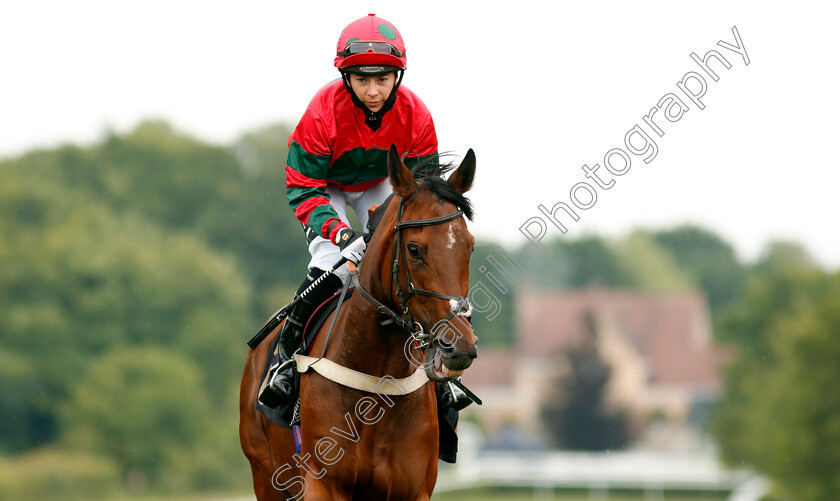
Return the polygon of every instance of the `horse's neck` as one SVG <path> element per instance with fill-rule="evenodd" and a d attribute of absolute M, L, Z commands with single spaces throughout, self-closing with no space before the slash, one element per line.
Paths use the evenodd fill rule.
<path fill-rule="evenodd" d="M 355 293 L 342 308 L 333 335 L 334 339 L 328 348 L 327 357 L 346 367 L 375 376 L 389 375 L 396 378 L 406 377 L 416 370 L 404 352 L 407 334 L 392 323 L 381 327 L 380 322 L 387 319 L 360 293 Z"/>

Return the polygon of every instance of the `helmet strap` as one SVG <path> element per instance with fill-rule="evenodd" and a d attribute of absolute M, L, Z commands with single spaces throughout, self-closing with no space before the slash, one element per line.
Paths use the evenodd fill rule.
<path fill-rule="evenodd" d="M 382 118 L 386 112 L 390 111 L 393 107 L 397 98 L 397 91 L 402 81 L 404 74 L 404 70 L 400 68 L 397 72 L 396 82 L 393 89 L 380 110 L 376 112 L 372 111 L 358 98 L 353 90 L 349 79 L 351 74 L 345 71 L 341 71 L 343 83 L 345 88 L 350 95 L 352 102 L 358 107 L 365 112 L 365 122 L 368 127 L 375 131 L 381 126 Z"/>

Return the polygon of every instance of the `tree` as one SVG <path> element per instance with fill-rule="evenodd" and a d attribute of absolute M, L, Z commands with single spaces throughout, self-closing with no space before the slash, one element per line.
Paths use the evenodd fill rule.
<path fill-rule="evenodd" d="M 94 363 L 74 388 L 61 413 L 62 426 L 65 430 L 62 442 L 78 450 L 102 454 L 115 460 L 123 469 L 123 474 L 142 484 L 147 480 L 156 485 L 180 481 L 190 486 L 197 458 L 190 459 L 190 453 L 208 441 L 204 438 L 211 428 L 211 407 L 204 386 L 205 377 L 196 365 L 170 351 L 154 347 L 132 348 L 118 348 L 105 354 Z"/>
<path fill-rule="evenodd" d="M 535 283 L 549 289 L 583 287 L 590 285 L 615 286 L 629 285 L 629 279 L 623 271 L 617 257 L 606 241 L 596 236 L 590 236 L 570 241 L 559 239 L 549 242 L 547 251 L 540 251 L 528 245 L 515 251 L 499 250 L 500 245 L 491 241 L 478 241 L 471 259 L 471 290 L 480 283 L 482 288 L 478 298 L 492 301 L 498 305 L 498 313 L 489 319 L 490 314 L 474 313 L 473 323 L 483 345 L 510 346 L 514 344 L 515 294 L 520 282 Z M 517 263 L 512 265 L 502 253 L 510 256 Z M 504 270 L 499 270 L 494 262 Z"/>
<path fill-rule="evenodd" d="M 294 217 L 285 196 L 285 170 L 287 128 L 279 124 L 245 134 L 233 147 L 210 145 L 175 130 L 165 121 L 145 121 L 126 135 L 110 134 L 100 143 L 87 148 L 67 146 L 54 150 L 36 151 L 3 163 L 6 171 L 28 171 L 38 178 L 47 179 L 73 194 L 99 201 L 116 214 L 137 214 L 168 229 L 192 233 L 204 239 L 213 247 L 233 254 L 257 290 L 256 299 L 267 290 L 280 284 L 295 288 L 299 283 L 309 258 L 300 225 Z M 259 317 L 265 315 L 266 306 L 258 303 Z"/>
<path fill-rule="evenodd" d="M 758 261 L 755 266 L 755 270 L 761 273 L 772 273 L 791 268 L 810 269 L 815 269 L 817 266 L 805 247 L 796 242 L 775 240 L 768 243 L 765 247 Z"/>
<path fill-rule="evenodd" d="M 235 254 L 243 269 L 250 278 L 256 290 L 260 318 L 276 310 L 278 304 L 264 302 L 277 286 L 281 286 L 284 292 L 296 289 L 306 272 L 310 258 L 301 225 L 295 217 L 286 197 L 285 163 L 288 150 L 287 143 L 289 128 L 283 125 L 273 125 L 246 134 L 231 148 L 240 166 L 239 172 L 241 188 L 235 203 L 229 206 L 214 204 L 198 223 L 199 230 L 214 244 Z M 284 300 L 292 299 L 290 294 Z"/>
<path fill-rule="evenodd" d="M 746 269 L 738 260 L 733 247 L 711 232 L 696 226 L 682 226 L 653 234 L 654 241 L 661 247 L 669 252 L 677 266 L 705 292 L 711 308 L 717 310 L 731 304 L 741 296 L 746 279 Z"/>
<path fill-rule="evenodd" d="M 14 451 L 52 442 L 57 436 L 55 409 L 94 358 L 116 345 L 156 344 L 168 347 L 195 361 L 206 374 L 207 387 L 227 388 L 241 369 L 243 343 L 250 331 L 249 299 L 251 290 L 230 259 L 219 255 L 194 236 L 168 231 L 132 213 L 117 217 L 105 205 L 89 199 L 83 194 L 32 173 L 5 171 L 0 181 L 0 235 L 2 257 L 0 267 L 0 341 L 0 360 L 11 361 L 0 369 L 0 386 L 6 398 L 0 400 L 0 409 L 4 416 L 0 446 Z"/>
<path fill-rule="evenodd" d="M 519 261 L 515 258 L 517 264 L 512 264 L 502 257 L 497 243 L 489 240 L 477 240 L 474 252 L 470 259 L 470 283 L 471 299 L 479 304 L 473 305 L 482 307 L 483 311 L 474 308 L 471 320 L 475 333 L 480 339 L 481 346 L 511 346 L 515 343 L 514 334 L 514 322 L 515 316 L 514 305 L 516 288 L 522 276 L 517 267 Z M 499 270 L 488 260 L 491 256 L 503 270 Z"/>
<path fill-rule="evenodd" d="M 108 454 L 123 467 L 140 471 L 159 486 L 175 487 L 173 478 L 207 486 L 233 485 L 243 464 L 236 435 L 236 387 L 247 348 L 243 345 L 266 315 L 291 296 L 304 271 L 308 258 L 301 229 L 285 201 L 284 165 L 287 133 L 281 125 L 248 134 L 232 148 L 208 144 L 174 130 L 166 122 L 148 121 L 126 134 L 109 133 L 99 144 L 32 151 L 20 157 L 0 161 L 0 325 L 0 451 L 17 453 L 49 444 L 72 446 L 77 443 L 96 454 Z M 107 374 L 125 378 L 130 367 L 147 386 L 125 385 L 125 390 L 137 394 L 168 381 L 170 388 L 156 388 L 160 402 L 149 397 L 137 414 L 114 426 L 126 426 L 124 444 L 135 448 L 132 454 L 117 450 L 108 433 L 114 416 L 92 406 L 91 397 L 112 398 L 96 392 L 100 385 L 120 401 L 119 383 L 98 381 Z M 211 397 L 215 403 L 212 423 L 197 420 L 198 439 L 185 429 L 181 410 L 171 410 L 176 394 L 206 411 Z M 176 421 L 188 442 L 171 437 L 167 446 L 130 439 L 131 431 L 166 426 L 167 415 Z M 167 368 L 155 368 L 155 357 L 168 362 Z M 103 426 L 84 426 L 89 417 Z M 172 471 L 155 470 L 163 463 Z"/>
<path fill-rule="evenodd" d="M 695 284 L 676 263 L 670 254 L 658 245 L 651 235 L 647 231 L 637 230 L 628 235 L 619 243 L 617 251 L 622 269 L 629 276 L 634 287 L 641 290 L 652 291 L 686 290 L 692 288 Z"/>
<path fill-rule="evenodd" d="M 525 268 L 525 273 L 528 280 L 544 287 L 556 289 L 581 288 L 592 285 L 608 287 L 619 287 L 632 285 L 632 278 L 626 274 L 612 245 L 601 237 L 589 235 L 575 240 L 560 238 L 547 242 L 545 250 L 539 250 L 527 244 L 516 253 L 517 258 Z"/>
<path fill-rule="evenodd" d="M 585 342 L 569 351 L 566 357 L 568 371 L 559 378 L 555 391 L 550 394 L 549 399 L 543 406 L 541 413 L 544 425 L 558 447 L 575 450 L 600 451 L 625 447 L 630 440 L 628 416 L 619 409 L 612 408 L 605 398 L 605 390 L 610 378 L 611 370 L 598 352 L 596 335 L 594 328 L 594 319 L 590 316 L 588 320 L 589 329 Z"/>
<path fill-rule="evenodd" d="M 596 236 L 586 236 L 579 239 L 566 242 L 564 251 L 567 256 L 567 266 L 565 272 L 566 282 L 570 288 L 581 288 L 592 285 L 597 285 L 607 287 L 619 287 L 631 285 L 631 279 L 622 268 L 620 261 L 615 252 L 605 240 Z"/>
<path fill-rule="evenodd" d="M 725 397 L 717 410 L 713 430 L 720 443 L 724 459 L 733 465 L 750 464 L 776 481 L 778 490 L 791 499 L 816 500 L 840 498 L 840 450 L 835 445 L 840 442 L 840 395 L 837 391 L 840 369 L 837 361 L 840 354 L 840 274 L 828 275 L 814 268 L 789 267 L 755 276 L 749 283 L 744 299 L 722 322 L 722 337 L 737 346 L 738 357 L 727 372 Z"/>

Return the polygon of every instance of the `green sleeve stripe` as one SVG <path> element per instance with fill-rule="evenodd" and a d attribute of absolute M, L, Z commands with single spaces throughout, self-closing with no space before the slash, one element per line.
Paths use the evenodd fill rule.
<path fill-rule="evenodd" d="M 321 180 L 327 179 L 327 174 L 329 169 L 330 159 L 330 155 L 319 155 L 306 152 L 298 142 L 292 141 L 290 145 L 287 164 L 291 168 L 309 178 Z"/>
<path fill-rule="evenodd" d="M 321 235 L 321 231 L 324 224 L 329 218 L 338 218 L 338 216 L 331 205 L 322 205 L 315 208 L 310 214 L 307 225 L 320 235 Z"/>
<path fill-rule="evenodd" d="M 329 196 L 323 188 L 309 187 L 298 187 L 294 188 L 286 188 L 287 195 L 290 206 L 295 209 L 306 200 L 315 197 L 325 197 L 329 200 Z"/>

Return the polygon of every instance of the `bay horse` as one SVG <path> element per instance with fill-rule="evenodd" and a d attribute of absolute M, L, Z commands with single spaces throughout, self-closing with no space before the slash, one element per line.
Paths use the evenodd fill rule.
<path fill-rule="evenodd" d="M 459 376 L 476 358 L 476 337 L 469 323 L 469 259 L 475 243 L 463 217 L 472 218 L 472 208 L 463 194 L 471 188 L 475 171 L 475 157 L 471 149 L 446 181 L 438 176 L 415 179 L 392 145 L 388 155 L 388 171 L 393 194 L 370 218 L 377 223 L 355 281 L 356 289 L 339 310 L 327 319 L 309 351 L 334 363 L 380 381 L 376 391 L 364 391 L 331 380 L 314 371 L 301 372 L 300 386 L 301 444 L 297 453 L 292 430 L 272 424 L 255 407 L 263 366 L 272 340 L 282 326 L 277 326 L 257 348 L 249 352 L 240 388 L 240 443 L 251 467 L 257 501 L 289 499 L 320 500 L 430 500 L 437 478 L 439 433 L 434 382 Z M 440 326 L 455 324 L 454 335 L 442 336 Z M 418 355 L 415 339 L 425 348 L 425 355 Z M 391 391 L 379 390 L 386 380 Z M 329 336 L 324 335 L 332 321 L 334 325 Z M 296 359 L 300 371 L 302 359 Z"/>

